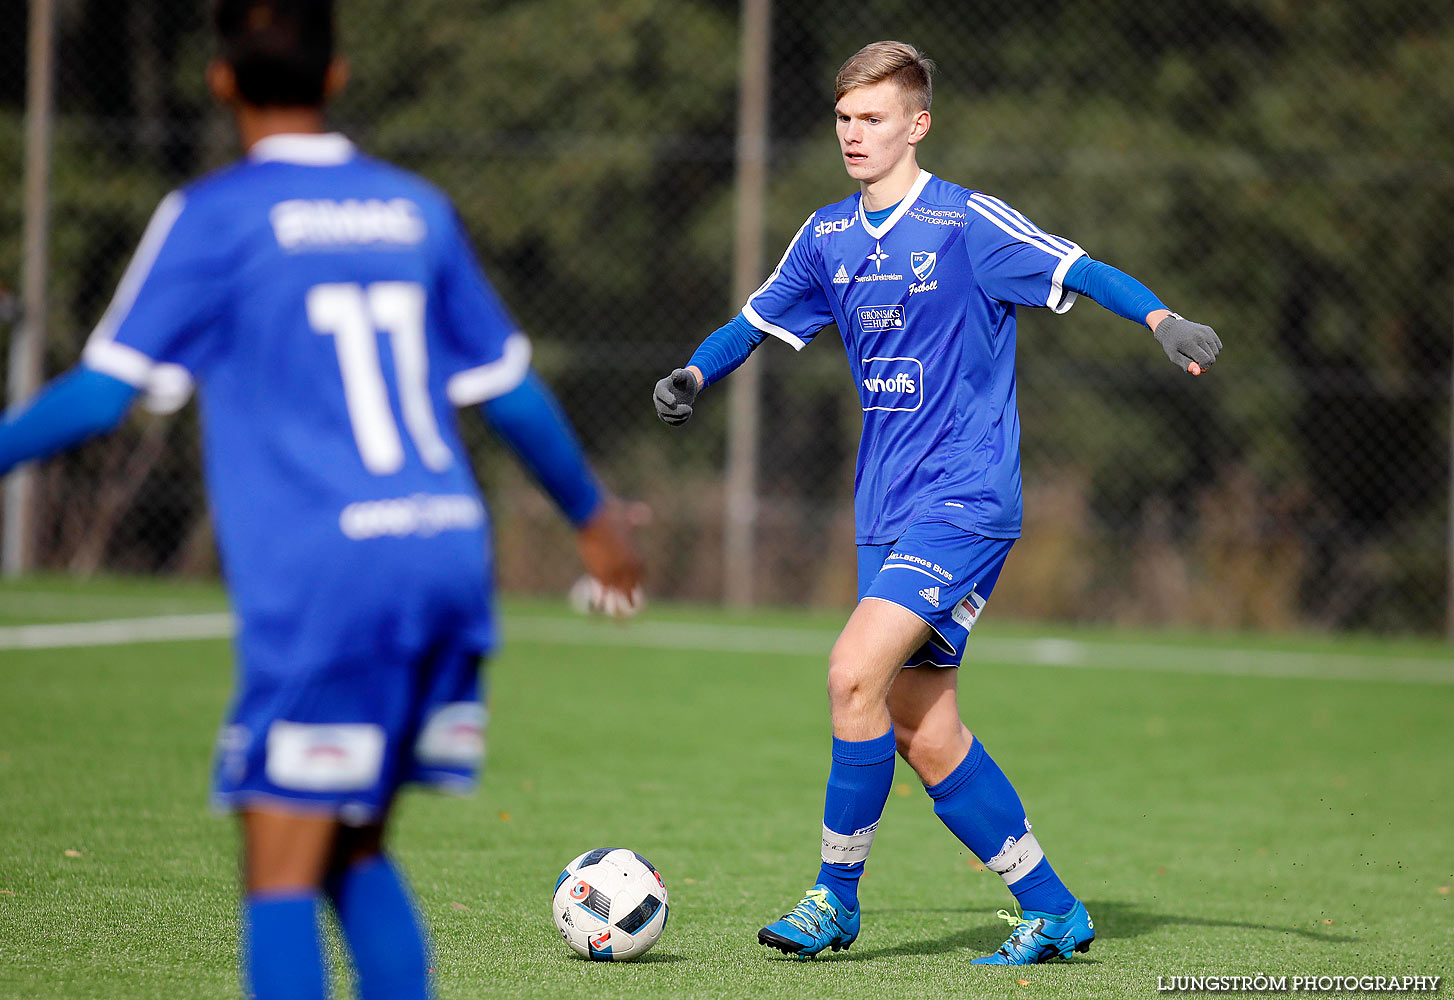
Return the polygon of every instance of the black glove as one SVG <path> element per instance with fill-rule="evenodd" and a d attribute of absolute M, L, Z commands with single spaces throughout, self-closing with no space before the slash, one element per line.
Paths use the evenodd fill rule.
<path fill-rule="evenodd" d="M 1203 373 L 1212 366 L 1223 345 L 1212 327 L 1186 320 L 1175 312 L 1157 323 L 1153 335 L 1172 362 L 1186 372 L 1194 361 Z"/>
<path fill-rule="evenodd" d="M 691 417 L 693 410 L 692 406 L 700 390 L 696 375 L 685 369 L 676 369 L 669 375 L 656 383 L 654 394 L 654 403 L 658 416 L 665 422 L 671 425 L 679 425 L 685 422 Z"/>

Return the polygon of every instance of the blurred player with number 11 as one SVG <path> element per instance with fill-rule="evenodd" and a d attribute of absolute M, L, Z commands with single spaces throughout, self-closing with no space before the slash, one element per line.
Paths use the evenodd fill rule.
<path fill-rule="evenodd" d="M 529 344 L 483 275 L 449 199 L 418 177 L 362 154 L 346 137 L 323 129 L 322 105 L 344 82 L 347 67 L 335 56 L 332 0 L 220 0 L 214 14 L 222 51 L 207 73 L 212 91 L 234 114 L 246 158 L 167 196 L 159 206 L 109 308 L 85 348 L 81 363 L 0 424 L 0 473 L 118 425 L 138 395 L 154 409 L 174 410 L 198 387 L 208 492 L 225 574 L 237 617 L 238 689 L 218 746 L 213 800 L 241 816 L 244 846 L 243 950 L 248 992 L 260 1000 L 321 1000 L 329 992 L 318 910 L 332 906 L 365 997 L 423 1000 L 430 994 L 426 938 L 403 875 L 383 848 L 386 822 L 399 787 L 410 781 L 460 790 L 472 786 L 483 750 L 485 708 L 478 661 L 496 645 L 487 515 L 456 424 L 455 408 L 477 405 L 574 523 L 586 569 L 628 606 L 641 574 L 615 504 L 602 491 L 552 396 L 531 369 Z"/>

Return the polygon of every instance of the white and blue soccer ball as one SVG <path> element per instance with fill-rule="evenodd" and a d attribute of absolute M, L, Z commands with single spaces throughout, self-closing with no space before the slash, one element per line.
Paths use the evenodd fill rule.
<path fill-rule="evenodd" d="M 668 892 L 658 871 L 648 860 L 628 849 L 601 848 L 584 853 L 569 863 L 559 876 L 553 896 L 552 911 L 556 927 L 572 950 L 594 961 L 621 961 L 636 958 L 648 951 L 660 937 L 668 918 Z"/>

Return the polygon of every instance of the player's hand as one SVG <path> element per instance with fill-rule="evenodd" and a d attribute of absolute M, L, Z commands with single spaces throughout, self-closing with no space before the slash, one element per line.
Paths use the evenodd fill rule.
<path fill-rule="evenodd" d="M 656 383 L 654 394 L 654 404 L 659 417 L 665 422 L 671 425 L 679 425 L 685 422 L 691 417 L 693 410 L 692 406 L 700 390 L 700 385 L 695 374 L 686 369 L 676 369 L 667 377 L 662 379 Z"/>
<path fill-rule="evenodd" d="M 1222 347 L 1220 339 L 1211 327 L 1187 320 L 1172 312 L 1157 323 L 1153 335 L 1173 363 L 1183 370 L 1195 375 L 1206 372 L 1214 363 Z"/>
<path fill-rule="evenodd" d="M 588 574 L 600 587 L 592 589 L 591 608 L 619 617 L 624 617 L 637 613 L 642 603 L 640 583 L 643 575 L 642 562 L 629 537 L 630 528 L 640 521 L 643 515 L 636 509 L 642 505 L 625 505 L 614 499 L 608 499 L 597 513 L 578 530 L 577 544 L 581 559 Z"/>

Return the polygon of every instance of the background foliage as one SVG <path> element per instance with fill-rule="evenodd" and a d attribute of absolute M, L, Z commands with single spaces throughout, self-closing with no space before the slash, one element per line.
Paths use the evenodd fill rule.
<path fill-rule="evenodd" d="M 916 42 L 939 62 L 933 132 L 920 154 L 928 170 L 1005 198 L 1038 222 L 1143 279 L 1175 309 L 1216 326 L 1228 348 L 1211 378 L 1180 377 L 1146 334 L 1086 302 L 1063 318 L 1026 310 L 1021 317 L 1020 387 L 1027 489 L 1027 530 L 996 595 L 1000 613 L 1119 622 L 1436 631 L 1445 623 L 1450 495 L 1451 288 L 1447 235 L 1454 221 L 1454 8 L 1427 0 L 1295 3 L 1290 0 L 1053 0 L 778 4 L 773 23 L 771 209 L 765 258 L 773 260 L 809 211 L 850 191 L 833 152 L 830 82 L 841 59 L 880 36 Z M 538 360 L 609 483 L 655 511 L 644 536 L 657 593 L 707 599 L 719 596 L 725 393 L 710 393 L 690 427 L 673 435 L 654 420 L 649 387 L 739 306 L 728 297 L 739 10 L 716 0 L 514 2 L 341 0 L 339 13 L 355 80 L 335 110 L 338 124 L 371 151 L 423 172 L 453 193 L 498 287 L 536 339 Z M 210 53 L 203 6 L 192 0 L 61 0 L 48 371 L 73 363 L 158 199 L 169 189 L 235 154 L 227 124 L 205 99 L 200 72 Z M 839 604 L 852 599 L 851 485 L 858 416 L 841 351 L 827 338 L 798 357 L 776 343 L 759 352 L 769 417 L 763 432 L 758 593 L 764 601 Z M 214 571 L 191 418 L 135 418 L 122 433 L 44 467 L 44 560 L 49 566 L 202 573 Z M 479 429 L 471 432 L 498 518 L 503 582 L 513 589 L 559 589 L 575 574 L 570 535 Z M 25 13 L 14 4 L 0 18 L 0 171 L 20 177 Z M 20 184 L 0 187 L 0 286 L 18 281 Z"/>

